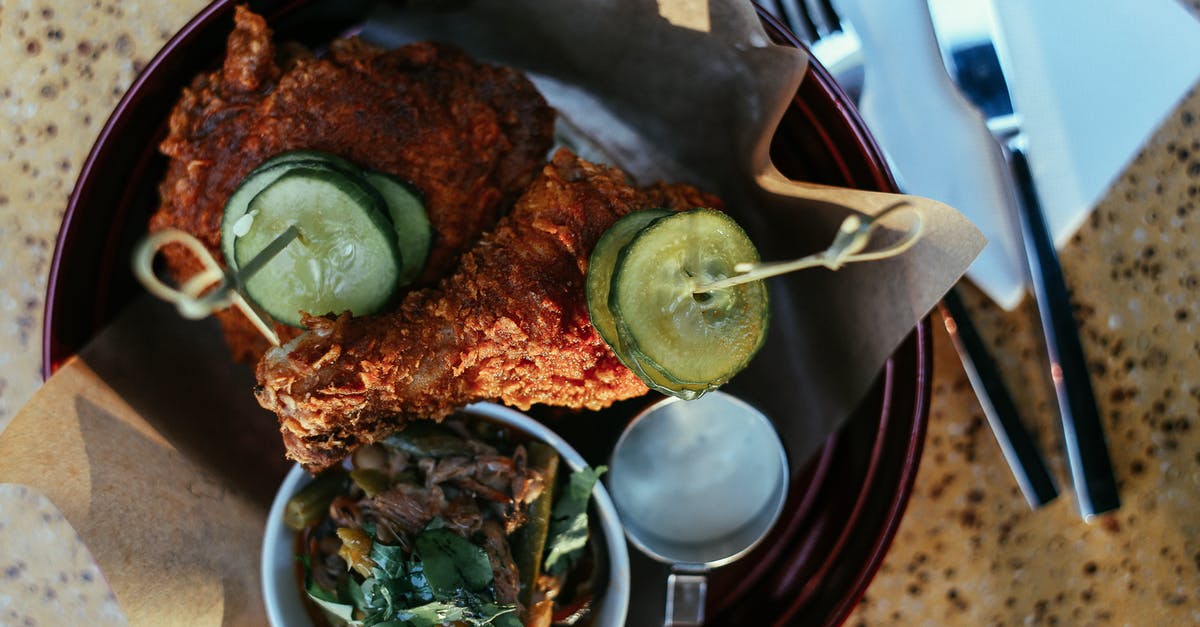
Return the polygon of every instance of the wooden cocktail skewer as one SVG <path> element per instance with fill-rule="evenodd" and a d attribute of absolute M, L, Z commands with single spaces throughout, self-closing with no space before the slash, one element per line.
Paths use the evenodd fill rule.
<path fill-rule="evenodd" d="M 733 270 L 741 274 L 697 286 L 693 290 L 693 294 L 702 294 L 812 267 L 823 266 L 835 271 L 847 263 L 879 260 L 899 255 L 914 246 L 923 232 L 922 213 L 917 209 L 902 201 L 889 206 L 874 216 L 851 215 L 843 221 L 830 247 L 824 251 L 798 259 L 789 261 L 760 263 L 743 262 L 735 265 Z M 862 252 L 869 242 L 871 233 L 885 216 L 908 207 L 915 218 L 905 238 L 888 247 L 876 251 Z"/>
<path fill-rule="evenodd" d="M 270 323 L 240 293 L 239 288 L 300 235 L 294 224 L 289 227 L 240 269 L 232 272 L 221 267 L 201 241 L 186 232 L 174 229 L 166 229 L 147 236 L 136 247 L 133 259 L 133 273 L 151 293 L 175 305 L 181 315 L 190 319 L 200 319 L 229 306 L 237 307 L 272 344 L 278 346 L 280 342 Z M 737 263 L 734 268 L 738 275 L 694 287 L 693 294 L 701 294 L 821 265 L 835 271 L 847 263 L 879 260 L 899 255 L 915 245 L 924 230 L 920 211 L 902 201 L 886 208 L 875 216 L 851 215 L 843 221 L 830 247 L 822 252 L 791 261 L 760 263 Z M 178 288 L 165 284 L 153 271 L 153 260 L 158 251 L 172 243 L 183 245 L 200 260 L 205 269 L 188 279 Z M 914 221 L 905 238 L 890 246 L 876 251 L 864 252 L 872 232 L 884 217 L 907 207 L 914 214 Z"/>
<path fill-rule="evenodd" d="M 174 229 L 166 229 L 149 235 L 139 242 L 133 254 L 133 272 L 146 289 L 157 297 L 174 304 L 181 315 L 189 319 L 204 318 L 216 311 L 231 306 L 237 307 L 274 346 L 281 344 L 271 324 L 239 293 L 239 287 L 301 235 L 293 224 L 273 240 L 253 258 L 236 271 L 227 271 L 215 260 L 203 243 L 189 233 Z M 161 249 L 172 243 L 183 245 L 202 262 L 203 270 L 188 279 L 178 288 L 166 284 L 154 273 L 153 259 Z"/>

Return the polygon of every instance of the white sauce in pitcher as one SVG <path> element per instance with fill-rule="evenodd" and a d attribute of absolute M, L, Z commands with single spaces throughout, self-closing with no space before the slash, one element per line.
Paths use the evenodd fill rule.
<path fill-rule="evenodd" d="M 746 412 L 718 395 L 708 395 L 696 401 L 670 403 L 638 421 L 625 436 L 613 458 L 609 487 L 623 519 L 660 538 L 687 543 L 711 542 L 729 536 L 768 507 L 774 507 L 783 463 L 775 430 L 758 415 Z"/>

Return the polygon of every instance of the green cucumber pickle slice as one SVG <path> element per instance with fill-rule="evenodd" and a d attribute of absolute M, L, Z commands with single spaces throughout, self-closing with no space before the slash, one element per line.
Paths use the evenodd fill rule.
<path fill-rule="evenodd" d="M 617 354 L 625 362 L 618 343 L 618 337 L 614 320 L 608 305 L 612 276 L 620 251 L 643 228 L 653 221 L 672 213 L 665 209 L 649 209 L 631 213 L 624 216 L 607 229 L 597 242 L 590 257 L 586 277 L 586 299 L 591 321 L 600 336 Z"/>
<path fill-rule="evenodd" d="M 225 205 L 222 216 L 221 231 L 221 249 L 227 266 L 232 270 L 236 270 L 238 266 L 234 248 L 234 242 L 238 235 L 239 228 L 245 228 L 246 222 L 238 223 L 245 215 L 249 202 L 260 192 L 280 177 L 296 167 L 314 167 L 327 166 L 333 169 L 357 172 L 356 167 L 347 160 L 332 154 L 308 149 L 299 149 L 276 154 L 260 164 L 248 174 L 230 196 Z"/>
<path fill-rule="evenodd" d="M 769 313 L 768 295 L 764 282 L 758 281 L 696 295 L 695 287 L 733 275 L 736 263 L 759 261 L 757 250 L 740 226 L 724 212 L 702 208 L 665 216 L 642 229 L 619 254 L 614 270 L 609 301 L 622 350 L 645 370 L 658 372 L 648 377 L 647 384 L 675 395 L 718 388 L 743 369 L 765 342 Z"/>
<path fill-rule="evenodd" d="M 410 185 L 386 173 L 369 171 L 364 173 L 365 178 L 382 196 L 386 204 L 387 211 L 393 225 L 398 246 L 401 251 L 403 263 L 400 272 L 399 285 L 409 285 L 423 272 L 432 243 L 433 230 L 426 211 L 424 203 L 418 191 Z"/>
<path fill-rule="evenodd" d="M 715 389 L 723 383 L 684 384 L 667 377 L 663 372 L 643 361 L 644 357 L 635 352 L 626 352 L 621 357 L 622 362 L 628 367 L 651 389 L 686 400 L 694 400 Z"/>
<path fill-rule="evenodd" d="M 381 196 L 360 177 L 351 173 L 307 165 L 294 167 L 265 187 L 250 201 L 233 245 L 237 264 L 244 265 L 293 224 L 298 228 L 300 236 L 244 283 L 247 296 L 279 322 L 300 327 L 302 311 L 317 315 L 348 311 L 357 316 L 375 312 L 389 301 L 396 289 L 401 266 L 401 256 L 392 226 L 385 215 Z"/>

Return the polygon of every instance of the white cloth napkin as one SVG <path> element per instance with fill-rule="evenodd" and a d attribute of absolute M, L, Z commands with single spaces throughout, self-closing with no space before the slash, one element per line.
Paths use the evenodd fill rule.
<path fill-rule="evenodd" d="M 1042 206 L 1057 245 L 1064 245 L 1155 130 L 1200 77 L 1200 22 L 1175 0 L 992 0 L 991 7 L 998 32 L 997 48 L 1009 82 L 1012 99 L 1027 138 L 1029 160 Z M 1024 291 L 1009 294 L 995 288 L 991 269 L 977 262 L 970 272 L 971 278 L 1002 305 L 1018 303 Z M 992 241 L 1007 234 L 985 233 Z"/>

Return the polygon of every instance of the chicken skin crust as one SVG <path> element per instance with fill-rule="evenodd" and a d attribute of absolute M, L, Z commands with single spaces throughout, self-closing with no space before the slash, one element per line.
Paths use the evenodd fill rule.
<path fill-rule="evenodd" d="M 267 158 L 286 150 L 304 148 L 329 152 L 352 161 L 361 168 L 389 173 L 412 184 L 423 196 L 435 236 L 426 269 L 415 285 L 432 285 L 454 268 L 457 258 L 508 209 L 546 161 L 553 139 L 554 113 L 526 77 L 512 69 L 476 63 L 456 47 L 422 42 L 387 51 L 354 38 L 335 41 L 321 59 L 299 46 L 276 46 L 263 18 L 239 6 L 222 68 L 196 77 L 170 115 L 168 135 L 159 148 L 171 160 L 160 190 L 161 205 L 150 221 L 150 231 L 176 227 L 198 237 L 219 260 L 220 224 L 225 202 L 243 178 Z M 235 359 L 253 362 L 268 346 L 241 313 L 231 309 L 218 314 Z M 179 280 L 198 271 L 202 266 L 181 247 L 170 247 L 165 254 L 169 269 Z M 278 326 L 283 338 L 293 337 L 299 330 Z"/>
<path fill-rule="evenodd" d="M 462 257 L 456 271 L 435 288 L 411 293 L 397 311 L 376 317 L 308 318 L 309 331 L 287 345 L 269 350 L 257 367 L 259 403 L 277 414 L 288 455 L 314 473 L 334 463 L 359 446 L 379 440 L 414 419 L 440 419 L 472 401 L 498 401 L 524 410 L 537 403 L 596 410 L 648 392 L 644 383 L 621 363 L 591 325 L 586 303 L 585 278 L 591 251 L 604 231 L 626 213 L 656 206 L 679 210 L 700 206 L 716 206 L 719 201 L 688 186 L 661 184 L 641 191 L 627 184 L 620 170 L 586 163 L 563 148 L 532 183 L 509 215 Z"/>

